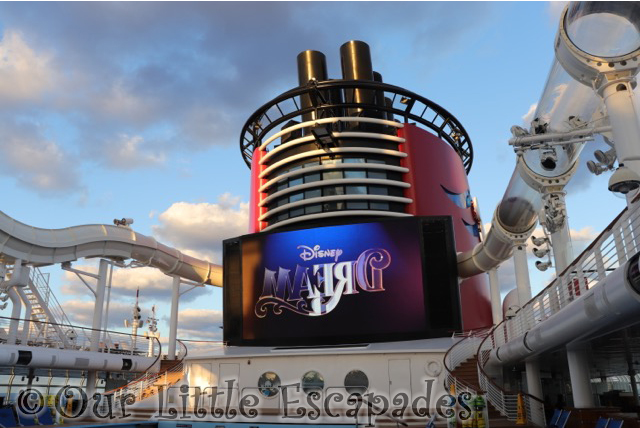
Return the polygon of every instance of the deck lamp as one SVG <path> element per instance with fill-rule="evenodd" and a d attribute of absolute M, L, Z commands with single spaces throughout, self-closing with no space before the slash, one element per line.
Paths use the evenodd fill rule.
<path fill-rule="evenodd" d="M 555 43 L 555 51 L 557 60 L 571 77 L 596 91 L 604 102 L 612 129 L 615 151 L 618 155 L 619 163 L 626 167 L 619 167 L 611 178 L 609 190 L 620 193 L 626 193 L 640 187 L 640 148 L 637 143 L 640 138 L 640 129 L 636 108 L 633 102 L 633 90 L 637 85 L 636 76 L 640 68 L 640 4 L 636 2 L 572 2 L 564 9 Z"/>

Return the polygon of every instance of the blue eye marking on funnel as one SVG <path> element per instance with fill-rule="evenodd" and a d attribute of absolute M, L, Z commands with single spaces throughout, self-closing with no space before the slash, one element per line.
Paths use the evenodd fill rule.
<path fill-rule="evenodd" d="M 450 191 L 441 185 L 442 188 L 450 199 L 459 207 L 462 209 L 470 208 L 472 203 L 472 199 L 468 190 L 462 193 L 455 193 Z"/>

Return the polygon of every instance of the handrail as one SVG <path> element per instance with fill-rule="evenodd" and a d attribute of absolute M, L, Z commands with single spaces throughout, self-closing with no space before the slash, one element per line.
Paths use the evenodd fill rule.
<path fill-rule="evenodd" d="M 613 221 L 609 223 L 595 239 L 576 257 L 574 258 L 574 262 L 568 265 L 561 273 L 556 275 L 556 276 L 550 283 L 530 300 L 534 300 L 544 294 L 548 289 L 552 287 L 556 281 L 571 271 L 569 270 L 575 268 L 574 263 L 584 257 L 597 243 L 603 237 L 614 228 L 616 222 L 618 222 L 623 215 L 627 212 L 628 208 L 626 206 L 614 219 Z"/>
<path fill-rule="evenodd" d="M 90 342 L 91 336 L 86 333 L 95 331 L 104 332 L 126 338 L 130 339 L 134 337 L 142 339 L 147 339 L 154 340 L 158 346 L 152 349 L 158 349 L 157 356 L 161 356 L 161 344 L 157 337 L 150 337 L 115 331 L 98 329 L 75 325 L 70 325 L 52 322 L 28 320 L 21 318 L 16 318 L 0 316 L 0 323 L 23 322 L 28 321 L 31 323 L 42 325 L 48 325 L 68 328 L 72 328 L 76 332 L 83 332 L 85 344 L 78 344 L 78 340 L 71 341 L 73 346 L 63 346 L 58 349 L 70 349 L 85 352 L 92 352 L 86 344 Z M 120 349 L 107 349 L 99 348 L 96 352 L 103 353 L 126 354 L 135 352 L 135 349 L 118 348 Z M 35 347 L 51 347 L 51 343 L 37 344 L 22 343 L 18 340 L 16 345 Z M 0 349 L 5 345 L 0 341 Z M 148 371 L 153 365 L 152 363 L 146 370 Z M 60 341 L 57 345 L 63 345 Z"/>
<path fill-rule="evenodd" d="M 181 340 L 176 339 L 184 351 L 179 353 L 181 358 L 165 370 L 157 373 L 146 373 L 123 386 L 105 392 L 104 396 L 112 395 L 115 397 L 122 397 L 125 392 L 131 394 L 139 400 L 146 398 L 143 394 L 144 391 L 151 387 L 156 386 L 156 382 L 170 373 L 175 373 L 179 371 L 183 371 L 183 363 L 188 353 L 188 348 Z M 118 399 L 113 401 L 115 405 L 120 405 L 120 400 Z"/>
<path fill-rule="evenodd" d="M 58 312 L 53 315 L 60 317 L 57 321 L 63 324 L 71 325 L 71 322 L 64 311 L 61 305 L 49 286 L 48 281 L 44 279 L 44 275 L 40 269 L 36 267 L 33 267 L 31 273 L 31 281 L 34 285 L 41 292 L 46 291 L 47 295 L 47 299 L 53 302 L 53 306 L 47 302 L 49 310 L 53 310 L 53 312 Z"/>
<path fill-rule="evenodd" d="M 640 202 L 637 197 L 630 207 L 623 209 L 619 215 L 608 225 L 578 257 L 547 286 L 519 309 L 513 317 L 505 322 L 508 327 L 506 341 L 521 336 L 538 323 L 543 321 L 586 293 L 591 288 L 595 286 L 611 272 L 624 263 L 633 255 L 640 251 Z M 504 343 L 495 345 L 496 348 Z"/>
<path fill-rule="evenodd" d="M 466 346 L 470 345 L 466 342 L 472 338 L 477 338 L 481 337 L 488 332 L 491 328 L 483 328 L 481 329 L 468 331 L 457 335 L 463 338 L 448 349 L 443 358 L 443 364 L 447 374 L 444 380 L 444 385 L 446 389 L 453 383 L 455 386 L 456 393 L 461 389 L 460 386 L 462 386 L 464 390 L 477 394 L 475 386 L 469 384 L 463 380 L 456 378 L 453 372 L 462 362 L 466 361 L 473 356 L 473 353 L 469 354 L 463 350 L 463 355 L 468 356 L 450 364 L 449 362 L 454 354 L 454 350 L 460 346 Z"/>
<path fill-rule="evenodd" d="M 493 328 L 480 344 L 476 358 L 478 367 L 480 387 L 487 390 L 487 398 L 503 414 L 512 421 L 516 419 L 517 394 L 506 391 L 490 378 L 485 368 L 495 349 L 523 335 L 538 323 L 542 322 L 560 311 L 572 302 L 582 297 L 590 288 L 595 287 L 612 271 L 619 267 L 640 250 L 640 198 L 636 197 L 628 208 L 623 209 L 614 219 L 566 269 L 559 273 L 553 281 L 518 310 L 514 317 L 505 319 Z M 544 424 L 544 403 L 537 397 L 523 393 L 528 418 L 538 424 Z"/>
<path fill-rule="evenodd" d="M 505 323 L 506 319 L 505 319 L 492 328 L 490 332 L 484 337 L 480 344 L 476 355 L 476 359 L 478 371 L 478 376 L 481 388 L 483 383 L 494 388 L 499 392 L 501 397 L 513 396 L 517 399 L 517 395 L 521 394 L 525 400 L 525 407 L 531 409 L 531 403 L 527 403 L 528 400 L 533 400 L 542 406 L 543 414 L 544 416 L 544 401 L 530 394 L 521 391 L 517 393 L 509 392 L 505 390 L 492 379 L 486 372 L 484 368 L 489 358 L 483 359 L 483 348 L 488 339 L 493 337 L 495 331 Z M 514 420 L 517 418 L 517 414 L 509 414 L 503 399 L 503 403 L 492 403 L 500 412 L 510 420 Z M 530 410 L 527 415 L 527 419 L 533 421 L 534 418 Z M 489 388 L 483 388 L 487 393 L 488 398 L 489 396 Z"/>
<path fill-rule="evenodd" d="M 436 103 L 430 100 L 403 88 L 380 82 L 360 80 L 334 80 L 315 82 L 294 88 L 281 94 L 258 109 L 245 123 L 240 138 L 240 150 L 246 163 L 250 168 L 253 151 L 258 147 L 271 131 L 290 120 L 315 111 L 320 116 L 332 116 L 335 110 L 354 108 L 397 116 L 407 122 L 413 122 L 425 128 L 447 142 L 459 155 L 467 173 L 469 172 L 473 161 L 473 148 L 468 134 L 460 122 L 448 111 Z M 374 91 L 391 100 L 390 105 L 380 105 L 373 101 L 368 104 L 354 101 L 347 96 L 341 101 L 325 100 L 314 106 L 306 107 L 298 105 L 297 98 L 303 96 L 323 100 L 322 93 L 330 91 L 343 91 L 347 94 L 354 88 Z"/>

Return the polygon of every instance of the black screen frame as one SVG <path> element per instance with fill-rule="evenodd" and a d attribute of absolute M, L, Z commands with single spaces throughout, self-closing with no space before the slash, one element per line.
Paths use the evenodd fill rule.
<path fill-rule="evenodd" d="M 257 234 L 261 236 L 299 230 L 290 228 L 245 235 L 223 241 L 223 341 L 230 346 L 303 346 L 342 345 L 397 341 L 414 340 L 449 336 L 454 332 L 462 330 L 462 319 L 457 267 L 457 258 L 453 222 L 451 216 L 415 216 L 399 218 L 382 218 L 358 221 L 331 222 L 331 226 L 367 223 L 389 223 L 412 222 L 420 235 L 419 239 L 421 251 L 422 274 L 426 323 L 424 330 L 419 332 L 398 332 L 390 334 L 371 333 L 354 336 L 344 335 L 313 337 L 301 337 L 263 338 L 247 339 L 243 337 L 243 321 L 242 304 L 243 300 L 242 267 L 242 246 L 244 241 L 254 239 Z M 328 226 L 327 224 L 303 228 L 312 229 Z"/>

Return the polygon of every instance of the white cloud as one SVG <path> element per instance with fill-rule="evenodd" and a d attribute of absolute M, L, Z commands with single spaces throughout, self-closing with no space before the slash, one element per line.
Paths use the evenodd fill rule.
<path fill-rule="evenodd" d="M 97 109 L 101 114 L 107 117 L 125 119 L 139 121 L 144 120 L 148 120 L 151 108 L 150 103 L 140 97 L 135 95 L 126 89 L 121 79 L 113 82 L 106 92 L 101 94 L 101 96 L 94 101 Z"/>
<path fill-rule="evenodd" d="M 69 318 L 72 324 L 91 327 L 93 319 L 95 301 L 73 300 L 68 300 L 61 304 L 63 309 Z M 119 302 L 112 301 L 109 306 L 108 329 L 119 328 L 124 327 L 124 320 L 132 317 L 132 303 L 128 304 Z M 150 307 L 141 306 L 143 319 L 146 319 L 147 314 L 150 314 Z M 103 313 L 103 321 L 105 315 Z"/>
<path fill-rule="evenodd" d="M 155 236 L 162 241 L 168 241 L 189 255 L 211 257 L 215 261 L 221 261 L 220 250 L 222 240 L 247 233 L 249 208 L 247 203 L 240 202 L 240 198 L 227 193 L 219 196 L 217 204 L 177 202 L 173 204 L 165 211 L 157 216 L 160 224 L 152 227 Z"/>
<path fill-rule="evenodd" d="M 4 104 L 10 101 L 20 101 L 37 100 L 43 93 L 52 87 L 55 79 L 53 71 L 50 67 L 51 56 L 46 53 L 39 53 L 33 50 L 26 42 L 21 34 L 12 30 L 5 30 L 0 43 L 0 104 Z"/>
<path fill-rule="evenodd" d="M 115 268 L 113 274 L 111 295 L 113 299 L 131 303 L 135 300 L 136 289 L 140 289 L 140 303 L 148 306 L 160 302 L 167 302 L 171 300 L 172 286 L 172 278 L 164 274 L 159 269 L 148 267 L 123 269 Z M 85 286 L 74 273 L 65 271 L 61 288 L 62 294 L 73 296 L 84 296 L 90 293 Z M 211 292 L 207 287 L 202 287 L 184 294 L 181 298 L 181 302 L 187 302 L 192 301 Z M 92 273 L 97 273 L 96 265 L 74 265 L 75 268 Z"/>
<path fill-rule="evenodd" d="M 554 25 L 558 25 L 562 12 L 568 1 L 550 1 L 548 4 L 548 11 L 551 22 Z"/>
<path fill-rule="evenodd" d="M 579 230 L 571 229 L 570 232 L 571 239 L 575 241 L 586 241 L 590 242 L 594 240 L 599 235 L 592 226 L 587 226 Z"/>
<path fill-rule="evenodd" d="M 186 309 L 179 312 L 178 319 L 178 337 L 188 339 L 222 340 L 222 328 L 223 314 L 221 310 L 201 309 Z"/>
<path fill-rule="evenodd" d="M 530 107 L 528 111 L 525 115 L 521 116 L 526 129 L 528 130 L 531 125 L 532 120 L 533 122 L 534 116 L 538 105 L 539 104 L 535 103 L 530 106 Z"/>
<path fill-rule="evenodd" d="M 35 190 L 45 196 L 68 191 L 80 188 L 75 157 L 66 151 L 54 141 L 45 138 L 40 127 L 31 123 L 18 123 L 6 121 L 0 123 L 0 157 L 3 167 L 0 172 L 14 178 L 21 185 Z"/>
<path fill-rule="evenodd" d="M 141 149 L 145 142 L 143 137 L 138 135 L 132 136 L 125 134 L 120 134 L 114 140 L 106 142 L 102 147 L 101 157 L 108 166 L 118 169 L 129 170 L 146 166 L 153 166 L 165 163 L 165 157 L 164 153 L 157 153 Z"/>

